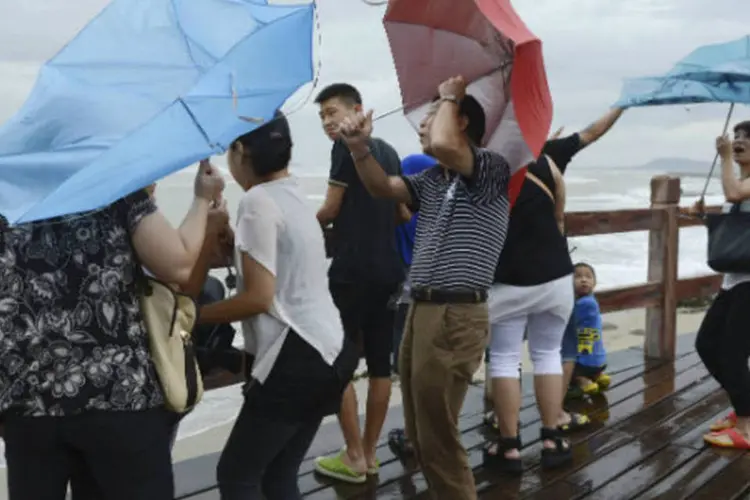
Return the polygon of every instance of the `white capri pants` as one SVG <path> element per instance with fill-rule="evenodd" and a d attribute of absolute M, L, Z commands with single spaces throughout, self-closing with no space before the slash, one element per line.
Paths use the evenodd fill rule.
<path fill-rule="evenodd" d="M 491 332 L 489 362 L 490 378 L 518 378 L 524 337 L 527 332 L 528 345 L 535 375 L 553 375 L 562 373 L 561 347 L 562 339 L 574 305 L 574 295 L 573 274 L 539 285 L 525 287 L 497 284 L 490 289 L 488 300 L 489 319 L 491 323 Z"/>

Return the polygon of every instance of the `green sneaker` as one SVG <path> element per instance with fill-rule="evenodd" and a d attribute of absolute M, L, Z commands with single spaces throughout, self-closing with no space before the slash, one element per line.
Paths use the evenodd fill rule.
<path fill-rule="evenodd" d="M 315 459 L 315 471 L 320 474 L 327 477 L 352 484 L 364 484 L 367 480 L 367 473 L 360 473 L 355 471 L 342 461 L 343 452 L 338 455 L 331 457 L 319 457 Z"/>

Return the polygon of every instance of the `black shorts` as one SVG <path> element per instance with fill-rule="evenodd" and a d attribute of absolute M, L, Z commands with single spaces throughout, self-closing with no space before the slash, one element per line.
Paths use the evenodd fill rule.
<path fill-rule="evenodd" d="M 581 365 L 583 364 L 576 363 L 574 370 L 573 377 L 582 377 L 587 378 L 593 380 L 603 373 L 606 368 L 606 365 L 600 367 Z"/>
<path fill-rule="evenodd" d="M 393 335 L 395 312 L 389 304 L 392 297 L 399 289 L 399 283 L 388 285 L 367 283 L 349 284 L 331 282 L 329 286 L 334 301 L 339 311 L 346 335 L 358 344 L 361 342 L 367 364 L 369 377 L 381 378 L 391 376 L 391 358 L 393 347 Z"/>

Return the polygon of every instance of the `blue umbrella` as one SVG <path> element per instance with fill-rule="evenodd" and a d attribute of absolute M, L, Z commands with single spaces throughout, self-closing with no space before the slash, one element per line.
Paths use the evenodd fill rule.
<path fill-rule="evenodd" d="M 313 76 L 312 46 L 315 5 L 311 4 L 279 6 L 267 4 L 266 0 L 114 0 L 41 70 L 33 91 L 19 112 L 0 131 L 0 213 L 14 224 L 101 208 L 134 191 L 210 155 L 223 153 L 234 139 L 273 117 L 274 111 Z"/>
<path fill-rule="evenodd" d="M 731 103 L 724 125 L 722 135 L 726 133 L 736 103 L 750 104 L 750 35 L 733 41 L 700 47 L 676 64 L 671 70 L 661 77 L 649 77 L 626 80 L 620 98 L 615 105 L 623 108 L 627 107 L 706 103 Z M 717 153 L 710 169 L 700 199 L 704 198 L 718 159 Z"/>
<path fill-rule="evenodd" d="M 625 81 L 621 95 L 616 105 L 625 108 L 629 107 L 719 102 L 750 104 L 750 35 L 733 41 L 700 47 L 679 62 L 668 72 L 662 76 L 631 79 Z"/>

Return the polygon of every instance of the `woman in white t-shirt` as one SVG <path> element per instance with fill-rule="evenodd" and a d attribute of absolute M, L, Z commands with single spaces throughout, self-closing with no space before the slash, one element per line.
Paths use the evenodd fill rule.
<path fill-rule="evenodd" d="M 240 277 L 237 296 L 201 308 L 200 321 L 209 323 L 242 321 L 246 350 L 255 357 L 245 389 L 245 401 L 216 468 L 222 500 L 293 500 L 302 498 L 297 483 L 298 470 L 324 416 L 338 411 L 343 390 L 351 379 L 358 360 L 356 350 L 345 341 L 339 314 L 328 291 L 326 258 L 322 230 L 298 183 L 288 172 L 292 143 L 286 118 L 278 111 L 274 119 L 234 142 L 228 154 L 228 160 L 233 177 L 246 192 L 240 201 L 235 234 L 235 258 Z"/>
<path fill-rule="evenodd" d="M 727 393 L 734 410 L 723 418 L 711 425 L 710 432 L 703 437 L 707 443 L 721 447 L 750 449 L 750 371 L 748 364 L 750 353 L 750 274 L 726 273 L 721 289 L 705 316 L 697 334 L 696 349 L 707 369 Z M 716 142 L 717 150 L 721 158 L 722 185 L 727 204 L 723 207 L 725 212 L 737 203 L 741 212 L 750 211 L 750 120 L 737 124 L 734 128 L 734 142 L 727 137 L 719 137 Z M 738 164 L 740 172 L 739 178 L 734 171 L 734 161 Z M 694 209 L 701 212 L 701 206 Z"/>

